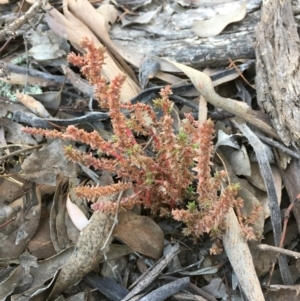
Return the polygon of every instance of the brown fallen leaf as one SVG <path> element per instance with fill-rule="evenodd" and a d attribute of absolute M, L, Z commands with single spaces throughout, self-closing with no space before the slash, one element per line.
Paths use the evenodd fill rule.
<path fill-rule="evenodd" d="M 29 191 L 22 197 L 15 200 L 8 205 L 10 206 L 5 205 L 5 200 L 0 200 L 0 210 L 2 214 L 11 213 L 11 214 L 8 218 L 4 220 L 4 223 L 0 229 L 1 244 L 0 249 L 0 258 L 6 260 L 18 258 L 24 251 L 28 243 L 35 233 L 38 227 L 41 213 L 41 198 L 39 192 L 33 183 Z M 6 225 L 5 222 L 9 222 Z"/>
<path fill-rule="evenodd" d="M 30 156 L 26 157 L 22 164 L 22 171 L 21 176 L 25 179 L 32 181 L 39 184 L 44 184 L 52 186 L 56 186 L 56 179 L 58 174 L 61 173 L 66 176 L 71 177 L 77 177 L 77 171 L 76 173 L 78 167 L 68 160 L 63 154 L 64 153 L 63 148 L 65 146 L 65 142 L 59 140 L 55 140 L 49 145 L 44 145 L 44 147 L 38 151 L 32 153 Z"/>
<path fill-rule="evenodd" d="M 124 60 L 120 54 L 118 48 L 112 41 L 108 33 L 105 25 L 107 21 L 103 15 L 98 13 L 98 12 L 92 5 L 89 1 L 85 0 L 65 0 L 71 12 L 77 18 L 85 24 L 93 32 L 107 49 L 112 53 L 112 57 L 116 58 L 119 66 L 121 65 L 124 70 L 130 77 L 127 78 L 127 83 L 131 85 L 133 88 L 137 88 L 139 93 L 139 88 L 134 81 L 136 78 L 135 74 L 132 70 Z M 113 60 L 113 64 L 108 62 L 106 58 L 106 64 L 112 64 L 112 70 L 115 68 L 121 68 L 116 65 Z M 108 73 L 107 76 L 111 79 Z"/>
<path fill-rule="evenodd" d="M 90 24 L 86 23 L 86 24 L 78 18 L 68 10 L 68 1 L 64 1 L 63 10 L 64 8 L 64 16 L 54 8 L 49 5 L 46 8 L 53 8 L 46 14 L 46 20 L 50 28 L 59 35 L 63 36 L 72 42 L 75 48 L 83 52 L 78 43 L 84 38 L 87 38 L 93 41 L 97 47 L 98 46 L 102 45 L 94 34 L 89 28 Z M 73 3 L 73 10 L 78 11 L 87 18 L 91 18 L 90 11 L 93 11 L 94 20 L 98 20 L 97 23 L 102 22 L 97 34 L 105 32 L 108 35 L 106 31 L 104 18 L 93 8 L 89 2 L 83 4 L 88 6 L 81 7 L 83 3 Z M 129 77 L 127 77 L 121 91 L 121 97 L 122 101 L 128 101 L 139 93 L 140 89 L 134 81 Z M 103 73 L 111 80 L 118 74 L 124 73 L 118 66 L 109 52 L 107 51 L 105 64 L 103 66 Z M 81 6 L 77 6 L 81 4 Z"/>
<path fill-rule="evenodd" d="M 56 252 L 53 246 L 53 244 L 51 240 L 49 224 L 49 217 L 47 216 L 43 216 L 40 221 L 39 225 L 36 232 L 34 236 L 29 243 L 27 247 L 30 254 L 38 258 L 40 258 L 47 259 L 56 254 Z M 42 212 L 42 215 L 46 214 L 46 212 Z"/>
<path fill-rule="evenodd" d="M 120 212 L 118 216 L 119 223 L 114 230 L 114 236 L 116 237 L 126 244 L 131 248 L 137 252 L 150 257 L 156 259 L 160 258 L 163 252 L 164 242 L 164 236 L 162 231 L 160 228 L 153 220 L 146 216 L 141 216 L 129 211 L 126 212 Z"/>
<path fill-rule="evenodd" d="M 17 97 L 18 101 L 19 101 L 28 108 L 34 113 L 38 116 L 41 117 L 48 118 L 52 116 L 49 113 L 41 103 L 30 96 L 29 95 L 18 92 L 16 92 L 15 96 Z"/>
<path fill-rule="evenodd" d="M 241 3 L 235 1 L 229 6 L 227 6 L 226 12 L 222 10 L 222 13 L 216 13 L 212 18 L 198 21 L 193 25 L 192 30 L 196 35 L 203 38 L 206 37 L 212 37 L 217 35 L 222 32 L 227 25 L 234 22 L 240 21 L 245 18 L 246 12 L 246 0 Z"/>
<path fill-rule="evenodd" d="M 259 112 L 251 109 L 246 103 L 241 102 L 228 98 L 222 97 L 216 93 L 214 89 L 213 84 L 209 76 L 197 70 L 179 63 L 167 60 L 167 61 L 184 72 L 190 79 L 196 88 L 206 100 L 208 102 L 217 107 L 225 110 L 237 116 L 254 125 L 261 130 L 277 139 L 280 137 L 278 135 L 272 127 L 261 119 L 260 120 Z"/>

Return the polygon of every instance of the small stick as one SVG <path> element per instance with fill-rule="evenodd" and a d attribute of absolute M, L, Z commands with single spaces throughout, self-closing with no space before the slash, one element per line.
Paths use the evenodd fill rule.
<path fill-rule="evenodd" d="M 102 248 L 101 247 L 101 251 L 105 251 L 106 248 L 108 243 L 110 242 L 111 237 L 112 237 L 115 226 L 118 224 L 118 213 L 121 199 L 123 195 L 124 191 L 121 191 L 119 194 L 117 202 L 117 206 L 115 215 L 114 220 L 114 222 L 109 233 L 105 242 Z M 106 256 L 105 252 L 104 254 L 105 260 L 107 259 Z"/>
<path fill-rule="evenodd" d="M 285 237 L 287 226 L 287 224 L 289 219 L 290 213 L 296 202 L 300 200 L 300 193 L 296 198 L 289 206 L 286 210 L 285 213 L 283 228 L 279 245 L 278 249 L 287 251 L 292 252 L 292 251 L 287 250 L 283 249 L 283 244 Z M 271 279 L 273 275 L 276 263 L 280 254 L 285 254 L 285 253 L 281 251 L 277 251 L 280 253 L 277 253 L 276 258 L 273 260 L 271 268 L 270 267 L 269 278 L 267 284 L 269 286 L 271 282 Z M 296 253 L 295 251 L 294 253 Z"/>
<path fill-rule="evenodd" d="M 30 150 L 32 150 L 37 149 L 42 147 L 42 145 L 37 145 L 35 146 L 34 146 L 26 148 L 21 149 L 16 151 L 4 156 L 0 157 L 0 161 L 1 161 L 8 158 L 27 151 Z"/>
<path fill-rule="evenodd" d="M 297 259 L 300 258 L 300 253 L 298 252 L 293 251 L 277 247 L 268 245 L 266 244 L 262 244 L 258 245 L 259 250 L 266 251 L 270 251 L 279 253 L 294 257 L 295 258 Z"/>

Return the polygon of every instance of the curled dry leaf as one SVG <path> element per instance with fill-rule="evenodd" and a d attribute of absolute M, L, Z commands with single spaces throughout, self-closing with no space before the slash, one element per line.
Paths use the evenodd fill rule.
<path fill-rule="evenodd" d="M 123 27 L 132 24 L 145 24 L 150 23 L 150 22 L 153 18 L 155 16 L 160 12 L 162 6 L 160 6 L 156 9 L 151 11 L 148 11 L 137 16 L 138 17 L 129 18 L 131 19 L 123 18 L 121 19 L 122 25 Z"/>
<path fill-rule="evenodd" d="M 105 46 L 116 53 L 113 54 L 118 55 L 116 48 L 111 41 L 105 27 L 105 22 L 104 17 L 101 16 L 88 1 L 81 0 L 76 2 L 72 0 L 68 1 L 67 0 L 63 2 L 64 15 L 48 4 L 46 8 L 51 8 L 45 18 L 49 26 L 54 32 L 67 38 L 75 47 L 83 52 L 79 45 L 80 42 L 84 37 L 94 41 L 95 45 L 100 46 L 101 44 L 97 38 L 92 32 L 91 29 L 96 33 L 99 38 L 105 39 Z M 123 73 L 122 71 L 115 62 L 112 56 L 108 53 L 106 53 L 106 64 L 103 65 L 103 72 L 111 81 L 117 75 Z M 129 77 L 127 77 L 121 92 L 121 96 L 122 100 L 127 101 L 137 95 L 140 90 L 136 83 Z M 72 13 L 68 10 L 68 6 L 71 6 Z M 127 73 L 131 70 L 127 69 Z"/>
<path fill-rule="evenodd" d="M 5 204 L 6 200 L 0 200 L 0 211 L 8 217 L 3 220 L 3 223 L 8 222 L 7 224 L 0 229 L 0 237 L 1 241 L 0 252 L 0 258 L 7 260 L 17 258 L 23 253 L 28 243 L 35 233 L 39 224 L 41 213 L 41 198 L 39 192 L 33 184 L 29 192 L 22 197 L 17 199 L 12 202 L 8 206 Z"/>
<path fill-rule="evenodd" d="M 34 236 L 30 242 L 29 243 L 27 247 L 30 254 L 37 257 L 38 258 L 43 258 L 47 259 L 56 254 L 53 244 L 51 240 L 49 224 L 49 216 L 47 216 L 48 211 L 42 211 L 41 214 L 44 217 L 40 219 L 40 222 L 36 232 Z"/>
<path fill-rule="evenodd" d="M 271 126 L 262 120 L 261 120 L 258 112 L 253 110 L 245 103 L 240 102 L 229 98 L 222 97 L 216 93 L 213 87 L 213 84 L 209 76 L 197 70 L 179 63 L 173 61 L 165 60 L 167 61 L 184 72 L 191 80 L 195 87 L 208 102 L 217 107 L 225 110 L 237 116 L 242 118 L 251 124 L 255 125 L 258 128 L 273 137 L 278 138 L 279 136 Z"/>
<path fill-rule="evenodd" d="M 66 176 L 71 177 L 76 177 L 77 173 L 76 171 L 78 167 L 68 160 L 63 154 L 64 153 L 63 148 L 65 146 L 65 142 L 59 140 L 55 140 L 49 145 L 45 145 L 43 148 L 36 152 L 34 152 L 23 161 L 21 174 L 23 178 L 36 183 L 40 184 L 44 184 L 52 186 L 56 186 L 56 179 L 58 174 L 61 173 Z"/>
<path fill-rule="evenodd" d="M 163 251 L 164 241 L 164 236 L 162 231 L 158 225 L 152 220 L 149 217 L 137 215 L 132 212 L 129 211 L 125 212 L 120 212 L 118 217 L 119 221 L 118 225 L 114 228 L 114 236 L 121 240 L 131 248 L 136 251 L 144 255 L 148 256 L 152 258 L 157 259 L 161 257 Z"/>
<path fill-rule="evenodd" d="M 15 92 L 17 93 L 15 94 L 18 100 L 28 108 L 34 113 L 40 117 L 48 118 L 52 116 L 49 113 L 41 103 L 37 101 L 32 97 L 28 95 L 19 92 Z"/>
<path fill-rule="evenodd" d="M 72 221 L 76 228 L 81 231 L 84 227 L 86 227 L 89 222 L 89 221 L 87 218 L 77 205 L 72 202 L 69 195 L 67 197 L 67 202 L 66 204 L 67 210 Z"/>
<path fill-rule="evenodd" d="M 212 37 L 217 35 L 223 31 L 223 30 L 228 24 L 242 20 L 246 14 L 246 0 L 241 3 L 234 1 L 230 6 L 226 6 L 227 11 L 223 10 L 222 13 L 217 14 L 211 18 L 207 20 L 200 20 L 195 23 L 192 28 L 193 32 L 198 36 L 203 38 L 206 37 Z"/>
<path fill-rule="evenodd" d="M 67 233 L 65 222 L 65 215 L 66 211 L 65 200 L 63 192 L 63 187 L 66 182 L 66 180 L 60 173 L 57 178 L 57 184 L 55 194 L 54 194 L 52 206 L 50 212 L 50 232 L 52 241 L 56 252 L 60 252 L 66 248 L 70 247 L 72 245 L 68 238 Z"/>
<path fill-rule="evenodd" d="M 44 92 L 41 94 L 30 94 L 30 96 L 35 97 L 33 98 L 39 101 L 43 104 L 49 109 L 58 109 L 59 106 L 61 102 L 61 94 L 62 90 L 60 91 L 52 91 Z"/>
<path fill-rule="evenodd" d="M 104 18 L 105 20 L 105 26 L 108 33 L 110 31 L 111 27 L 117 20 L 118 16 L 118 12 L 114 5 L 108 4 L 103 3 L 97 10 Z"/>

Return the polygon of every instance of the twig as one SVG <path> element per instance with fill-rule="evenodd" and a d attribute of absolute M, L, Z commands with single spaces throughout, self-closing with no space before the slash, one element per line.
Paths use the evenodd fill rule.
<path fill-rule="evenodd" d="M 16 151 L 4 156 L 0 157 L 0 161 L 1 161 L 8 158 L 19 154 L 27 151 L 30 150 L 38 149 L 42 147 L 42 145 L 37 145 L 35 146 L 29 147 L 22 149 Z"/>
<path fill-rule="evenodd" d="M 181 290 L 185 288 L 189 285 L 190 281 L 189 277 L 183 277 L 185 278 L 180 278 L 157 289 L 153 291 L 144 297 L 139 300 L 142 301 L 150 301 L 154 300 L 159 301 L 163 301 L 167 298 L 170 297 Z"/>
<path fill-rule="evenodd" d="M 293 251 L 282 248 L 277 247 L 268 245 L 266 244 L 262 244 L 258 245 L 258 248 L 263 251 L 270 251 L 287 255 L 293 257 L 297 259 L 300 258 L 300 253 L 298 252 Z"/>
<path fill-rule="evenodd" d="M 207 301 L 207 299 L 203 298 L 204 297 L 189 294 L 185 293 L 178 293 L 173 295 L 173 299 L 183 301 Z"/>
<path fill-rule="evenodd" d="M 0 53 L 3 52 L 3 51 L 10 42 L 12 39 L 12 37 L 11 37 L 8 39 L 7 40 L 1 48 L 0 51 Z M 16 19 L 20 17 L 22 10 L 25 0 L 22 0 L 21 4 L 20 5 L 18 13 L 16 17 Z"/>
<path fill-rule="evenodd" d="M 7 221 L 0 225 L 0 228 L 3 228 L 4 227 L 11 222 L 17 218 L 15 216 L 13 217 Z"/>
<path fill-rule="evenodd" d="M 300 159 L 300 154 L 288 148 L 281 143 L 277 142 L 279 141 L 273 141 L 275 140 L 266 137 L 258 133 L 255 134 L 259 137 L 259 139 L 268 144 L 277 148 L 283 152 L 286 153 L 291 156 L 295 158 Z"/>
<path fill-rule="evenodd" d="M 230 64 L 228 68 L 231 68 L 229 67 L 233 66 L 242 79 L 252 88 L 255 89 L 255 86 L 249 83 L 247 79 L 244 76 L 241 71 L 240 72 L 236 65 L 234 61 L 230 58 L 229 59 Z"/>
<path fill-rule="evenodd" d="M 23 90 L 24 95 L 25 94 L 27 94 L 28 82 L 29 63 L 28 50 L 28 44 L 27 39 L 24 33 L 23 37 L 25 49 L 26 59 L 26 71 L 25 82 Z"/>
<path fill-rule="evenodd" d="M 17 19 L 2 30 L 0 30 L 0 41 L 3 41 L 10 37 L 14 37 L 16 34 L 15 32 L 26 23 L 27 23 L 34 17 L 35 17 L 39 9 L 40 9 L 49 1 L 47 0 L 36 0 L 32 6 L 30 8 L 24 15 Z"/>
<path fill-rule="evenodd" d="M 201 264 L 203 262 L 204 258 L 203 256 L 200 260 L 188 266 L 184 267 L 181 268 L 176 270 L 172 271 L 169 272 L 164 274 L 165 276 L 174 274 L 182 272 L 187 270 L 195 266 L 197 266 Z"/>
<path fill-rule="evenodd" d="M 34 69 L 30 69 L 29 68 L 28 73 L 30 76 L 37 77 L 43 79 L 47 81 L 53 81 L 52 85 L 54 85 L 63 84 L 65 80 L 65 76 L 54 75 L 36 70 Z M 6 72 L 21 74 L 26 74 L 27 72 L 27 68 L 26 67 L 18 66 L 14 64 L 2 61 L 1 62 L 1 69 L 3 69 L 7 70 Z M 66 82 L 70 84 L 70 82 L 67 78 Z"/>
<path fill-rule="evenodd" d="M 296 199 L 292 202 L 286 210 L 285 213 L 284 221 L 282 233 L 278 249 L 283 250 L 283 245 L 286 233 L 288 220 L 289 220 L 290 213 L 294 206 L 296 201 L 300 201 L 299 200 L 300 195 L 298 195 Z M 285 254 L 285 252 L 278 252 L 278 253 L 275 260 L 273 260 L 270 270 L 269 274 L 269 278 L 267 282 L 268 287 L 269 286 L 271 282 L 272 277 L 274 272 L 275 266 L 277 260 L 280 255 L 280 253 Z"/>
<path fill-rule="evenodd" d="M 202 289 L 196 285 L 192 283 L 190 283 L 189 286 L 189 291 L 195 292 L 197 295 L 201 296 L 206 299 L 204 300 L 213 301 L 217 301 L 217 299 L 213 296 L 210 294 L 206 292 Z M 161 276 L 160 279 L 173 280 L 174 280 L 177 278 L 173 276 Z"/>
<path fill-rule="evenodd" d="M 101 249 L 101 251 L 104 251 L 106 248 L 108 244 L 111 240 L 111 238 L 113 234 L 114 229 L 118 223 L 118 215 L 120 202 L 123 195 L 124 191 L 121 191 L 119 194 L 117 201 L 117 206 L 113 224 L 105 242 Z M 107 259 L 106 256 L 106 254 L 104 254 L 105 259 Z"/>
<path fill-rule="evenodd" d="M 159 275 L 159 274 L 167 265 L 170 261 L 179 251 L 179 244 L 175 244 L 172 248 L 170 252 L 163 258 L 158 262 L 148 274 L 145 279 L 142 279 L 136 287 L 132 289 L 132 291 L 121 301 L 126 301 L 131 299 L 131 298 L 139 293 L 151 284 L 155 278 L 156 279 Z"/>

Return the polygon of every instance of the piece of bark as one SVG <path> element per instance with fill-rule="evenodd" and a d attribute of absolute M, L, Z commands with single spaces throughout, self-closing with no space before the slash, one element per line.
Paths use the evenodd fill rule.
<path fill-rule="evenodd" d="M 272 0 L 263 4 L 262 11 L 261 20 L 256 29 L 256 56 L 257 60 L 256 67 L 257 75 L 256 80 L 257 96 L 258 102 L 266 111 L 271 117 L 273 125 L 283 142 L 287 145 L 293 144 L 299 148 L 300 128 L 300 108 L 298 103 L 300 94 L 300 75 L 299 71 L 300 65 L 300 41 L 296 25 L 293 14 L 291 1 Z"/>
<path fill-rule="evenodd" d="M 112 39 L 116 45 L 121 45 L 125 47 L 133 54 L 135 59 L 141 55 L 141 61 L 144 55 L 150 55 L 167 58 L 195 68 L 200 68 L 208 66 L 213 66 L 228 65 L 228 57 L 234 60 L 244 58 L 251 59 L 255 58 L 255 53 L 254 49 L 255 39 L 254 29 L 260 18 L 260 13 L 261 0 L 247 0 L 247 16 L 241 21 L 227 26 L 223 32 L 215 37 L 205 38 L 200 38 L 195 35 L 191 29 L 193 22 L 188 22 L 191 18 L 184 10 L 171 16 L 166 16 L 161 13 L 152 20 L 150 24 L 132 25 L 123 27 L 118 23 L 114 24 L 110 33 Z M 300 4 L 295 0 L 295 6 L 293 9 L 295 17 L 300 13 L 299 8 Z M 125 59 L 130 61 L 130 57 Z"/>
<path fill-rule="evenodd" d="M 48 300 L 53 300 L 59 296 L 62 291 L 81 280 L 85 276 L 96 268 L 103 259 L 104 255 L 101 249 L 110 232 L 113 222 L 112 217 L 97 210 L 92 216 L 90 222 L 83 230 L 78 240 L 74 253 L 70 256 L 69 260 L 65 263 L 60 272 Z M 108 248 L 104 251 L 108 253 Z"/>
<path fill-rule="evenodd" d="M 113 217 L 111 214 L 107 214 L 100 211 L 95 211 L 86 227 L 84 227 L 79 236 L 74 252 L 66 262 L 59 273 L 57 278 L 55 281 L 54 286 L 47 301 L 55 300 L 65 289 L 81 280 L 85 276 L 98 267 L 99 263 L 105 259 L 104 254 L 108 253 L 112 238 L 110 234 L 113 224 Z M 102 186 L 108 185 L 113 183 L 113 180 L 108 172 L 104 172 L 100 178 L 100 182 Z M 97 200 L 103 202 L 112 201 L 116 201 L 117 197 L 117 194 L 113 194 L 108 196 L 102 196 Z M 104 246 L 105 250 L 101 250 Z"/>

